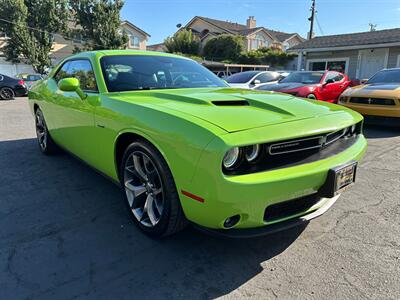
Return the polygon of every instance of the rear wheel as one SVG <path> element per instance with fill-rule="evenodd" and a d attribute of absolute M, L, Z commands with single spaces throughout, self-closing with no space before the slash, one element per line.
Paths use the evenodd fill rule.
<path fill-rule="evenodd" d="M 172 175 L 164 159 L 154 147 L 148 143 L 143 141 L 138 141 L 129 145 L 124 154 L 120 169 L 121 184 L 124 190 L 126 202 L 136 224 L 146 233 L 152 236 L 165 236 L 170 235 L 184 228 L 187 222 L 181 207 L 178 195 Z"/>
<path fill-rule="evenodd" d="M 0 99 L 5 100 L 10 100 L 14 99 L 15 95 L 14 90 L 8 87 L 4 87 L 0 89 Z"/>
<path fill-rule="evenodd" d="M 306 97 L 309 99 L 316 100 L 317 99 L 315 95 L 314 94 L 310 94 Z"/>
<path fill-rule="evenodd" d="M 52 139 L 50 135 L 49 134 L 48 130 L 42 111 L 38 108 L 35 113 L 35 124 L 38 144 L 41 151 L 43 153 L 47 155 L 53 154 L 57 152 L 58 151 L 58 147 Z"/>

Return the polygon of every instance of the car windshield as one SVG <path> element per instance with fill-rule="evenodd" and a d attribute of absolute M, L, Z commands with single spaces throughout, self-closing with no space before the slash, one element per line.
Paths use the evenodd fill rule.
<path fill-rule="evenodd" d="M 400 69 L 394 69 L 390 70 L 383 70 L 377 73 L 367 81 L 368 84 L 385 83 L 400 83 Z"/>
<path fill-rule="evenodd" d="M 234 74 L 228 77 L 226 80 L 229 83 L 246 83 L 251 80 L 254 76 L 255 76 L 260 72 L 254 71 L 246 71 L 248 72 L 243 72 Z"/>
<path fill-rule="evenodd" d="M 146 55 L 119 55 L 115 56 L 106 56 L 101 59 L 101 65 L 106 84 L 109 92 L 131 91 L 138 90 L 165 89 L 192 88 L 219 87 L 227 87 L 225 83 L 210 71 L 194 61 L 182 58 L 164 56 Z"/>
<path fill-rule="evenodd" d="M 312 84 L 319 83 L 321 80 L 324 74 L 323 72 L 294 72 L 290 74 L 285 78 L 280 81 L 282 83 L 297 83 Z"/>

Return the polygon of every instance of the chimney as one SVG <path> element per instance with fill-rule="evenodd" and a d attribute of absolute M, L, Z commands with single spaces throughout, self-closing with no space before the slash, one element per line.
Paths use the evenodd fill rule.
<path fill-rule="evenodd" d="M 249 16 L 249 18 L 247 20 L 247 28 L 251 29 L 256 27 L 256 18 L 255 20 L 254 16 Z"/>

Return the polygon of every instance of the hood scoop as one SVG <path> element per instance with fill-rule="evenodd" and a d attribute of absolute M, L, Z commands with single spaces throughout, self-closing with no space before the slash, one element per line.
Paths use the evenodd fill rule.
<path fill-rule="evenodd" d="M 248 101 L 244 100 L 221 100 L 217 101 L 212 101 L 213 104 L 217 106 L 248 106 L 250 105 Z"/>

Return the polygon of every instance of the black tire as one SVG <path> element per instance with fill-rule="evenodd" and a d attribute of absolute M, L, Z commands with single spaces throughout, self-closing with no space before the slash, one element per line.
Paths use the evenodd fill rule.
<path fill-rule="evenodd" d="M 175 183 L 171 172 L 167 164 L 162 156 L 156 148 L 146 141 L 139 140 L 130 144 L 125 151 L 122 160 L 120 167 L 120 180 L 126 204 L 131 216 L 138 227 L 147 234 L 154 237 L 162 237 L 171 235 L 181 230 L 188 224 L 181 206 Z M 127 192 L 125 185 L 127 179 L 126 173 L 127 160 L 132 158 L 133 153 L 143 153 L 148 157 L 158 173 L 162 190 L 163 188 L 162 197 L 163 209 L 156 224 L 151 227 L 143 225 L 138 219 L 133 212 L 133 207 L 129 203 Z"/>
<path fill-rule="evenodd" d="M 35 125 L 37 137 L 38 144 L 40 151 L 46 155 L 51 155 L 55 154 L 59 152 L 59 148 L 50 136 L 42 111 L 38 108 L 35 112 Z"/>
<path fill-rule="evenodd" d="M 313 100 L 317 100 L 316 96 L 314 94 L 310 94 L 306 97 L 309 99 Z"/>
<path fill-rule="evenodd" d="M 8 87 L 4 87 L 0 89 L 0 99 L 3 100 L 13 100 L 15 96 L 15 94 L 12 88 Z"/>

